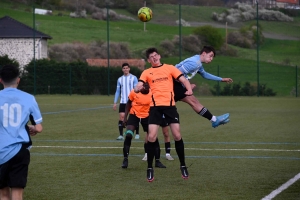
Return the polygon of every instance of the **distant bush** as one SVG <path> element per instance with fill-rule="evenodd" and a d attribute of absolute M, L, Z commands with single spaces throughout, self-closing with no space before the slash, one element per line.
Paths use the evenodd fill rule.
<path fill-rule="evenodd" d="M 197 35 L 199 39 L 203 44 L 204 45 L 208 45 L 215 46 L 213 47 L 217 50 L 220 49 L 224 42 L 224 40 L 222 37 L 221 33 L 219 33 L 218 29 L 209 25 L 205 25 L 207 26 L 197 27 L 197 28 L 193 30 L 193 34 Z"/>
<path fill-rule="evenodd" d="M 211 93 L 214 95 L 229 96 L 253 96 L 257 95 L 257 85 L 246 82 L 242 87 L 240 83 L 238 83 L 228 84 L 221 89 L 218 85 L 214 85 L 214 90 L 211 90 Z M 261 84 L 259 87 L 259 95 L 262 96 L 276 96 L 276 92 L 274 92 L 271 88 L 267 88 L 266 84 Z"/>
<path fill-rule="evenodd" d="M 256 19 L 256 15 L 257 15 L 256 11 L 256 7 L 242 3 L 238 2 L 234 4 L 233 8 L 227 9 L 224 13 L 218 14 L 214 12 L 212 15 L 212 19 L 219 22 L 228 22 L 229 24 L 233 24 L 242 21 L 247 21 Z M 293 18 L 290 17 L 279 11 L 263 9 L 259 9 L 258 16 L 259 20 L 274 21 L 293 21 Z"/>
<path fill-rule="evenodd" d="M 107 58 L 107 42 L 98 41 L 94 41 L 89 44 L 82 43 L 76 42 L 78 43 L 70 43 L 56 44 L 52 45 L 49 49 L 49 55 L 50 59 L 51 59 L 62 62 L 69 62 L 80 61 L 84 62 L 88 58 Z M 131 58 L 131 56 L 129 48 L 127 44 L 125 43 L 120 43 L 110 42 L 110 58 Z"/>

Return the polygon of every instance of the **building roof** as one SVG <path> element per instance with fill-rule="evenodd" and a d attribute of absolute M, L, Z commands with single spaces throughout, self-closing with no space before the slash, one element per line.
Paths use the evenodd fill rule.
<path fill-rule="evenodd" d="M 0 18 L 0 38 L 33 38 L 34 36 L 34 29 L 12 18 L 8 16 L 3 16 L 5 17 Z M 35 30 L 35 37 L 37 38 L 52 39 L 52 37 L 43 33 L 39 31 Z"/>
<path fill-rule="evenodd" d="M 109 59 L 109 65 L 112 67 L 121 67 L 123 63 L 127 63 L 132 67 L 136 67 L 140 69 L 140 70 L 144 70 L 145 68 L 146 63 L 144 59 Z M 108 65 L 108 60 L 106 59 L 86 59 L 88 65 L 92 66 L 107 67 Z"/>

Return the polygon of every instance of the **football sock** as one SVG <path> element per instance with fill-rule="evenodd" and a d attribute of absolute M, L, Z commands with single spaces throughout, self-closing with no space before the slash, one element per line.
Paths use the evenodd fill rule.
<path fill-rule="evenodd" d="M 182 140 L 176 141 L 175 142 L 175 147 L 178 157 L 180 161 L 180 165 L 183 166 L 185 166 L 185 157 L 184 148 L 184 144 L 182 138 L 180 139 Z"/>
<path fill-rule="evenodd" d="M 136 128 L 136 133 L 138 136 L 139 132 L 139 124 Z"/>
<path fill-rule="evenodd" d="M 123 121 L 118 120 L 120 121 L 118 123 L 119 133 L 122 137 L 123 135 Z"/>
<path fill-rule="evenodd" d="M 165 150 L 166 154 L 170 154 L 171 147 L 170 142 L 166 142 L 165 145 Z"/>
<path fill-rule="evenodd" d="M 208 120 L 212 120 L 213 116 L 207 108 L 203 107 L 199 113 L 198 114 L 208 119 Z"/>
<path fill-rule="evenodd" d="M 161 152 L 159 143 L 158 139 L 158 137 L 154 143 L 155 143 L 155 154 L 154 155 L 156 160 L 159 160 L 160 158 L 160 152 Z"/>
<path fill-rule="evenodd" d="M 131 142 L 132 138 L 130 137 L 125 137 L 124 143 L 123 147 L 124 145 L 123 150 L 123 154 L 124 158 L 128 158 L 130 148 L 131 144 Z"/>
<path fill-rule="evenodd" d="M 146 149 L 147 147 L 147 145 L 146 147 L 147 143 L 144 143 L 144 152 L 147 153 Z"/>
<path fill-rule="evenodd" d="M 148 167 L 149 168 L 153 168 L 153 160 L 155 152 L 155 146 L 156 148 L 155 142 L 149 142 L 148 140 L 147 145 L 147 149 L 146 147 L 147 151 L 147 153 L 148 161 L 147 159 Z"/>

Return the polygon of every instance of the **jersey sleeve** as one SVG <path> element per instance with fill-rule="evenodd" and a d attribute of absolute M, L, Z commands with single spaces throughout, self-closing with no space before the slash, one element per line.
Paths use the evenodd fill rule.
<path fill-rule="evenodd" d="M 202 66 L 198 71 L 197 73 L 199 74 L 204 78 L 210 80 L 218 81 L 222 81 L 222 78 L 211 74 L 206 72 Z"/>
<path fill-rule="evenodd" d="M 33 98 L 33 104 L 31 108 L 31 113 L 29 114 L 31 114 L 33 118 L 35 123 L 37 124 L 41 124 L 43 120 L 40 110 L 36 101 L 34 97 Z"/>
<path fill-rule="evenodd" d="M 119 79 L 118 78 L 117 85 L 114 99 L 114 103 L 117 103 L 118 100 L 120 95 L 120 91 L 121 87 Z"/>

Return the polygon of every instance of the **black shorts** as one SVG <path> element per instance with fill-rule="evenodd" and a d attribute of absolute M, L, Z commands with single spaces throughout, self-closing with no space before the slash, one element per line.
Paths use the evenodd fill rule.
<path fill-rule="evenodd" d="M 169 126 L 169 125 L 166 120 L 163 114 L 163 117 L 162 124 L 159 125 L 162 127 L 164 127 Z"/>
<path fill-rule="evenodd" d="M 28 149 L 23 145 L 19 152 L 12 158 L 7 162 L 1 165 L 0 166 L 0 189 L 2 189 L 6 187 L 15 188 L 24 188 L 26 187 L 28 172 L 28 168 L 30 161 L 30 153 Z"/>
<path fill-rule="evenodd" d="M 176 102 L 186 97 L 186 96 L 185 92 L 187 91 L 185 87 L 179 82 L 175 80 L 173 80 L 174 92 L 174 98 L 175 102 Z"/>
<path fill-rule="evenodd" d="M 127 125 L 131 125 L 135 127 L 136 128 L 139 124 L 140 122 L 143 128 L 144 132 L 147 132 L 148 134 L 148 122 L 149 118 L 148 117 L 144 118 L 138 118 L 136 115 L 130 114 L 127 121 Z"/>
<path fill-rule="evenodd" d="M 120 103 L 119 106 L 119 113 L 125 113 L 126 104 Z"/>
<path fill-rule="evenodd" d="M 173 123 L 179 123 L 179 114 L 178 114 L 176 106 L 153 106 L 155 107 L 150 107 L 149 116 L 149 124 L 154 124 L 161 125 L 165 123 L 170 124 Z M 164 114 L 165 118 L 162 117 Z M 165 122 L 164 121 L 165 119 Z"/>

